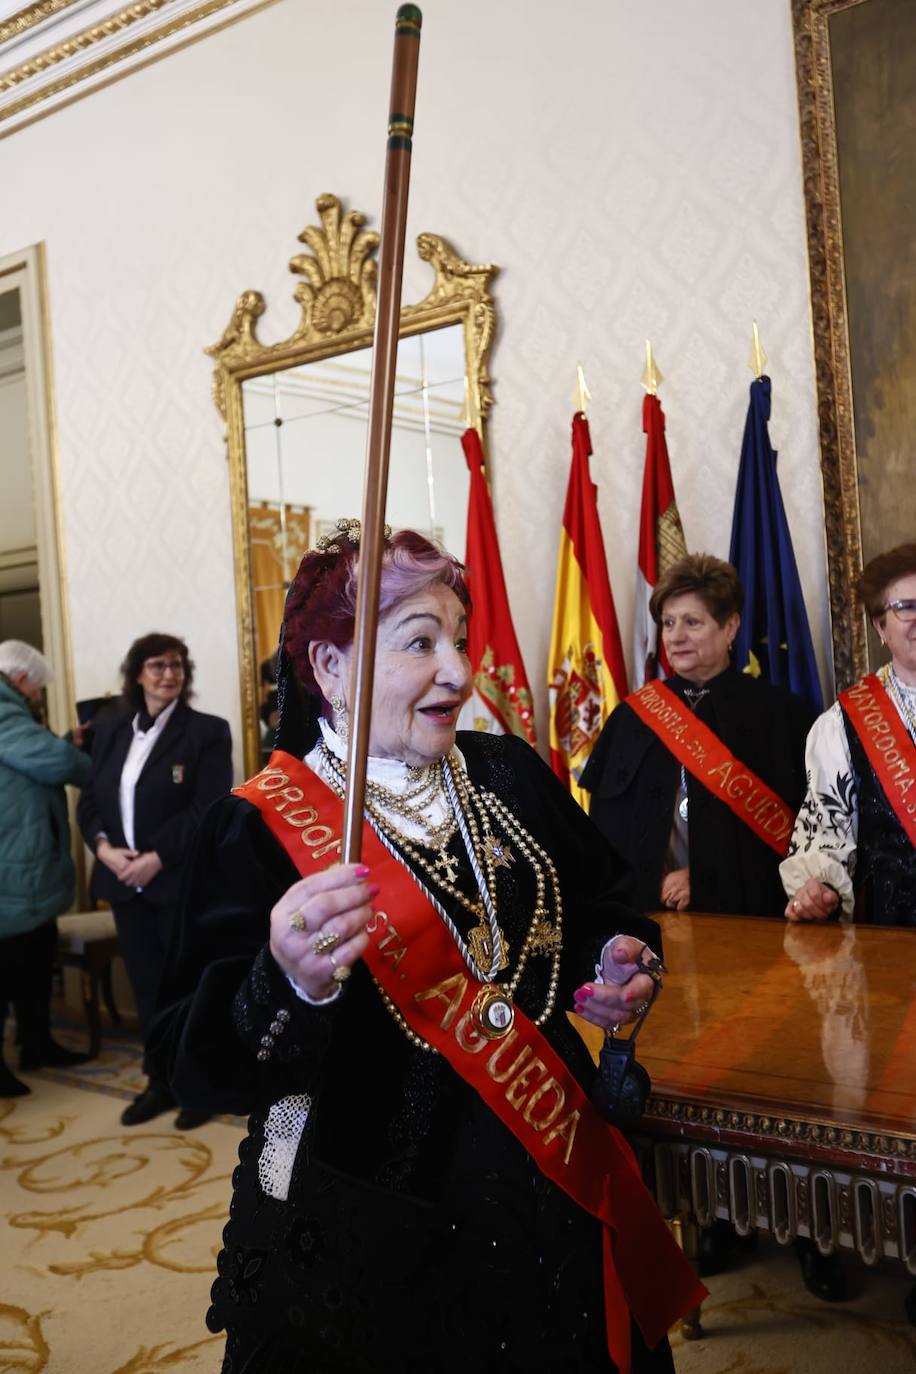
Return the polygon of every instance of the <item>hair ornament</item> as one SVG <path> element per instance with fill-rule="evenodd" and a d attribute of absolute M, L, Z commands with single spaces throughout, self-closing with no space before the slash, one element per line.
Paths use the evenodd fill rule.
<path fill-rule="evenodd" d="M 338 554 L 345 551 L 350 551 L 359 547 L 361 538 L 361 523 L 359 519 L 353 518 L 339 518 L 336 522 L 336 533 L 322 536 L 317 540 L 316 551 L 322 553 Z M 390 541 L 392 534 L 391 526 L 384 524 L 384 542 Z M 346 541 L 349 548 L 345 550 L 341 547 L 342 541 Z"/>

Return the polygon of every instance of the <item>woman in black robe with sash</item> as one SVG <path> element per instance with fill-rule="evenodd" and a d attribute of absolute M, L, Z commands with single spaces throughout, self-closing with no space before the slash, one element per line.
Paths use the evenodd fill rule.
<path fill-rule="evenodd" d="M 201 830 L 180 943 L 158 1028 L 156 1052 L 177 1092 L 195 1092 L 218 1110 L 251 1111 L 207 1324 L 228 1332 L 223 1374 L 322 1374 L 326 1371 L 546 1371 L 562 1374 L 614 1371 L 605 1326 L 601 1224 L 546 1177 L 517 1137 L 446 1058 L 423 1042 L 395 998 L 384 994 L 365 960 L 380 901 L 397 924 L 402 912 L 366 866 L 338 865 L 319 825 L 303 831 L 303 842 L 329 850 L 328 866 L 300 878 L 257 791 L 274 789 L 277 809 L 301 805 L 307 772 L 339 795 L 343 787 L 359 527 L 345 521 L 340 535 L 304 559 L 288 601 L 280 666 L 281 720 L 274 769 L 212 808 Z M 435 933 L 517 1017 L 524 1013 L 586 1092 L 595 1074 L 591 1059 L 565 1013 L 574 1008 L 599 1027 L 628 1020 L 651 993 L 652 980 L 637 966 L 644 940 L 658 948 L 658 927 L 632 913 L 627 870 L 536 754 L 517 738 L 454 732 L 471 683 L 465 640 L 468 599 L 459 565 L 418 535 L 403 531 L 385 546 L 366 796 L 373 832 L 423 886 L 443 918 Z M 672 1287 L 699 1297 L 676 1252 L 669 1272 L 623 1271 L 624 1243 L 614 1234 L 624 1284 L 663 1311 Z M 646 1374 L 673 1370 L 666 1339 L 650 1349 L 633 1323 L 631 1368 Z M 614 1184 L 619 1217 L 643 1186 L 626 1168 Z M 647 1196 L 644 1236 L 661 1221 Z"/>
<path fill-rule="evenodd" d="M 720 798 L 679 763 L 664 741 L 625 700 L 610 716 L 583 773 L 580 784 L 592 794 L 590 816 L 614 847 L 632 864 L 637 876 L 636 907 L 644 911 L 663 909 L 780 917 L 786 904 L 779 872 L 780 855 Z M 659 580 L 650 603 L 673 673 L 664 683 L 725 746 L 729 753 L 780 797 L 794 816 L 805 792 L 804 747 L 815 711 L 802 698 L 766 681 L 735 670 L 729 659 L 745 596 L 734 567 L 707 554 L 691 554 L 676 562 Z"/>

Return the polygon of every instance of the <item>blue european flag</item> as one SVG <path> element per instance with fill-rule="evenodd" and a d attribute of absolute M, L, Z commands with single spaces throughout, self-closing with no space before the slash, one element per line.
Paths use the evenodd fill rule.
<path fill-rule="evenodd" d="M 736 492 L 729 559 L 738 572 L 745 591 L 745 606 L 735 644 L 735 663 L 738 668 L 764 677 L 808 699 L 820 712 L 824 706 L 806 610 L 776 469 L 777 454 L 771 445 L 768 429 L 771 407 L 771 381 L 765 375 L 751 383 L 749 407 L 744 431 Z"/>

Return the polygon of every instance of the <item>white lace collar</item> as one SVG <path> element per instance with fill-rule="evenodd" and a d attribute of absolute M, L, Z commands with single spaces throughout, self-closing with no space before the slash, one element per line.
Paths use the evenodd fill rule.
<path fill-rule="evenodd" d="M 410 767 L 400 760 L 369 756 L 367 763 L 367 780 L 397 796 L 416 786 L 419 776 L 418 770 Z M 323 780 L 328 781 L 326 765 L 322 756 L 321 741 L 336 758 L 346 761 L 348 747 L 323 717 L 318 719 L 322 738 L 305 757 L 305 763 Z M 451 813 L 451 807 L 444 788 L 435 793 L 427 805 L 421 809 L 425 826 L 433 828 L 441 824 Z M 425 828 L 416 827 L 399 813 L 393 816 L 399 829 L 411 839 L 422 841 Z M 456 746 L 448 754 L 452 766 L 466 771 L 466 761 Z M 389 808 L 381 807 L 384 816 Z"/>

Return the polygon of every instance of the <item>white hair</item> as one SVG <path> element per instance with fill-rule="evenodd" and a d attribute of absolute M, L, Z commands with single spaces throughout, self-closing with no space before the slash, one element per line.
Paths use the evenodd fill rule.
<path fill-rule="evenodd" d="M 14 640 L 7 640 L 0 643 L 0 672 L 11 678 L 23 673 L 34 688 L 43 688 L 53 679 L 53 672 L 47 659 L 34 647 L 22 641 Z"/>

